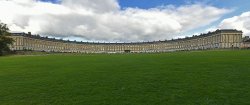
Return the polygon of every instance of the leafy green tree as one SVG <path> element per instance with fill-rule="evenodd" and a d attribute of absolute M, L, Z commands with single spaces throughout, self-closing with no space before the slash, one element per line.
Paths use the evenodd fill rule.
<path fill-rule="evenodd" d="M 0 23 L 0 56 L 4 54 L 6 52 L 10 52 L 10 50 L 9 45 L 13 43 L 14 40 L 13 39 L 8 37 L 8 36 L 12 35 L 9 33 L 9 29 L 6 24 L 2 23 Z"/>

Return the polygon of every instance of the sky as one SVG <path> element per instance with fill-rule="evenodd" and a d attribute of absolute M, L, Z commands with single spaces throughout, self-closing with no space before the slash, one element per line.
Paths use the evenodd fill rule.
<path fill-rule="evenodd" d="M 214 31 L 217 29 L 235 29 L 243 31 L 244 36 L 250 36 L 250 0 L 0 0 L 0 21 L 7 24 L 9 27 L 11 32 L 30 32 L 44 36 L 80 41 L 109 42 L 124 42 L 151 41 L 166 40 L 178 38 L 183 38 L 187 36 L 197 35 L 201 33 L 205 33 L 209 31 Z"/>

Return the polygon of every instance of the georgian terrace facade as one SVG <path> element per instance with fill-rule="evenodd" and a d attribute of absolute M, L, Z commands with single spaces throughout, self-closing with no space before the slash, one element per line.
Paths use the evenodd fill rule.
<path fill-rule="evenodd" d="M 145 53 L 178 51 L 189 50 L 195 50 L 216 49 L 237 48 L 241 48 L 245 46 L 242 40 L 242 31 L 235 30 L 231 29 L 221 29 L 223 30 L 218 30 L 204 34 L 196 36 L 179 39 L 168 40 L 162 41 L 144 42 L 124 43 L 98 43 L 69 41 L 61 40 L 45 37 L 41 37 L 38 35 L 31 35 L 31 33 L 25 34 L 27 33 L 12 33 L 12 37 L 15 41 L 13 45 L 10 46 L 11 50 L 19 51 L 26 50 L 38 51 L 53 52 L 67 52 L 74 53 L 72 52 L 79 53 L 124 53 L 128 52 L 137 53 Z"/>

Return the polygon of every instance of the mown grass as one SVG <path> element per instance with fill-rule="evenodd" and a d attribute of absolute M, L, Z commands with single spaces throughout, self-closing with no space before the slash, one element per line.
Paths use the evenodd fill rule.
<path fill-rule="evenodd" d="M 243 51 L 213 51 L 191 52 L 161 53 L 163 54 L 115 54 L 111 55 L 107 54 L 67 55 L 25 56 L 16 56 L 0 57 L 0 104 L 13 105 L 52 105 L 56 104 L 61 105 L 72 105 L 77 104 L 84 105 L 250 105 L 250 50 Z"/>

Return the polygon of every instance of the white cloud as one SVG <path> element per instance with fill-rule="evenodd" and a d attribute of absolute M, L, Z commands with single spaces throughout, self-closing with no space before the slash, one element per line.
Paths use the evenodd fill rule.
<path fill-rule="evenodd" d="M 242 13 L 241 15 L 232 17 L 230 18 L 225 19 L 220 23 L 219 28 L 234 29 L 242 30 L 244 35 L 245 35 L 249 36 L 250 34 L 250 11 L 248 12 Z"/>
<path fill-rule="evenodd" d="M 62 2 L 61 4 L 68 7 L 72 9 L 77 9 L 75 10 L 84 9 L 89 11 L 98 12 L 103 12 L 118 11 L 120 7 L 119 6 L 118 2 L 115 0 L 61 0 Z"/>
<path fill-rule="evenodd" d="M 5 23 L 7 23 L 12 31 L 21 31 L 26 32 L 30 31 L 33 33 L 46 35 L 51 34 L 57 37 L 80 37 L 86 40 L 99 41 L 120 41 L 120 42 L 157 40 L 170 39 L 177 36 L 177 34 L 192 30 L 204 26 L 208 25 L 217 20 L 223 15 L 229 12 L 231 10 L 198 4 L 184 5 L 179 7 L 169 6 L 164 6 L 156 8 L 146 9 L 132 8 L 120 9 L 119 5 L 117 0 L 61 0 L 61 4 L 56 4 L 41 2 L 34 0 L 2 0 L 0 3 L 0 20 Z"/>

